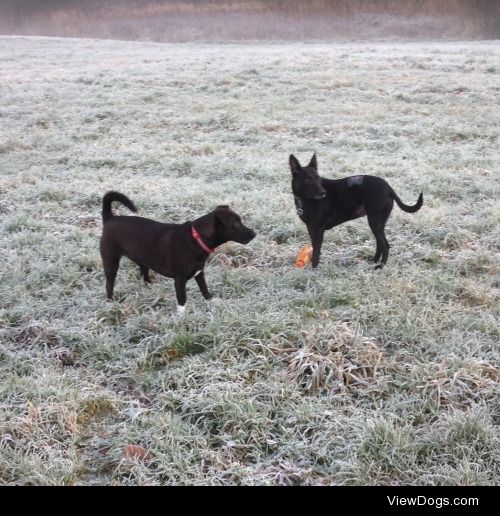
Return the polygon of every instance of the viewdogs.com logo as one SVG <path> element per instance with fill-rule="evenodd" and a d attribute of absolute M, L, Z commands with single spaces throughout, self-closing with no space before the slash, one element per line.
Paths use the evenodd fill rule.
<path fill-rule="evenodd" d="M 390 506 L 427 506 L 434 507 L 438 509 L 448 506 L 479 506 L 479 498 L 453 498 L 453 499 L 442 497 L 436 498 L 421 495 L 414 497 L 404 497 L 392 496 L 394 497 L 386 496 Z"/>

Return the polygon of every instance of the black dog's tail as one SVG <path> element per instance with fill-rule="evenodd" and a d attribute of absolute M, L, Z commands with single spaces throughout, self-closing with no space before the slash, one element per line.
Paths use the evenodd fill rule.
<path fill-rule="evenodd" d="M 407 206 L 409 205 L 404 204 L 392 188 L 391 189 L 391 194 L 393 198 L 401 209 L 406 212 L 413 213 L 417 212 L 422 206 L 423 204 L 423 193 L 420 193 L 419 197 L 416 204 L 412 206 Z"/>
<path fill-rule="evenodd" d="M 125 195 L 115 191 L 110 191 L 105 194 L 103 198 L 102 205 L 102 218 L 104 223 L 114 216 L 113 214 L 111 205 L 113 201 L 117 201 L 124 205 L 132 211 L 136 212 L 137 210 L 133 202 Z"/>

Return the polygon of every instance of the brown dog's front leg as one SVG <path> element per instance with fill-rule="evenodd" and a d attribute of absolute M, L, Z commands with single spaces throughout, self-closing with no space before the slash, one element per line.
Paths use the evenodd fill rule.
<path fill-rule="evenodd" d="M 320 257 L 321 251 L 321 247 L 323 242 L 324 230 L 323 228 L 318 228 L 310 226 L 307 226 L 308 231 L 311 239 L 311 244 L 313 248 L 312 262 L 312 267 L 316 269 L 319 264 Z"/>
<path fill-rule="evenodd" d="M 204 274 L 203 270 L 200 271 L 200 272 L 195 275 L 195 279 L 204 298 L 207 300 L 211 299 L 213 296 L 209 293 Z"/>
<path fill-rule="evenodd" d="M 186 282 L 185 278 L 177 277 L 175 279 L 175 285 L 177 301 L 177 312 L 180 314 L 184 313 L 185 309 L 186 301 Z"/>

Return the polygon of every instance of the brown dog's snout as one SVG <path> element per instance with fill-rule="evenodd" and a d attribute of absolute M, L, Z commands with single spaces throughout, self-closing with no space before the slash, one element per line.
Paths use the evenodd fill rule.
<path fill-rule="evenodd" d="M 246 243 L 250 242 L 256 236 L 256 232 L 249 228 L 248 229 L 248 239 Z"/>
<path fill-rule="evenodd" d="M 256 234 L 253 230 L 247 227 L 242 225 L 243 226 L 242 228 L 243 230 L 240 235 L 240 238 L 237 239 L 237 241 L 243 244 L 247 244 L 248 243 L 254 238 L 255 238 Z"/>

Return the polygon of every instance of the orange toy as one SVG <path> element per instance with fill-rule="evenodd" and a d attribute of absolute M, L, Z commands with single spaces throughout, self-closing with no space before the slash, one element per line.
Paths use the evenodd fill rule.
<path fill-rule="evenodd" d="M 311 245 L 305 245 L 300 251 L 298 255 L 296 260 L 295 265 L 298 268 L 303 268 L 310 263 L 310 262 L 312 258 L 313 249 Z"/>

